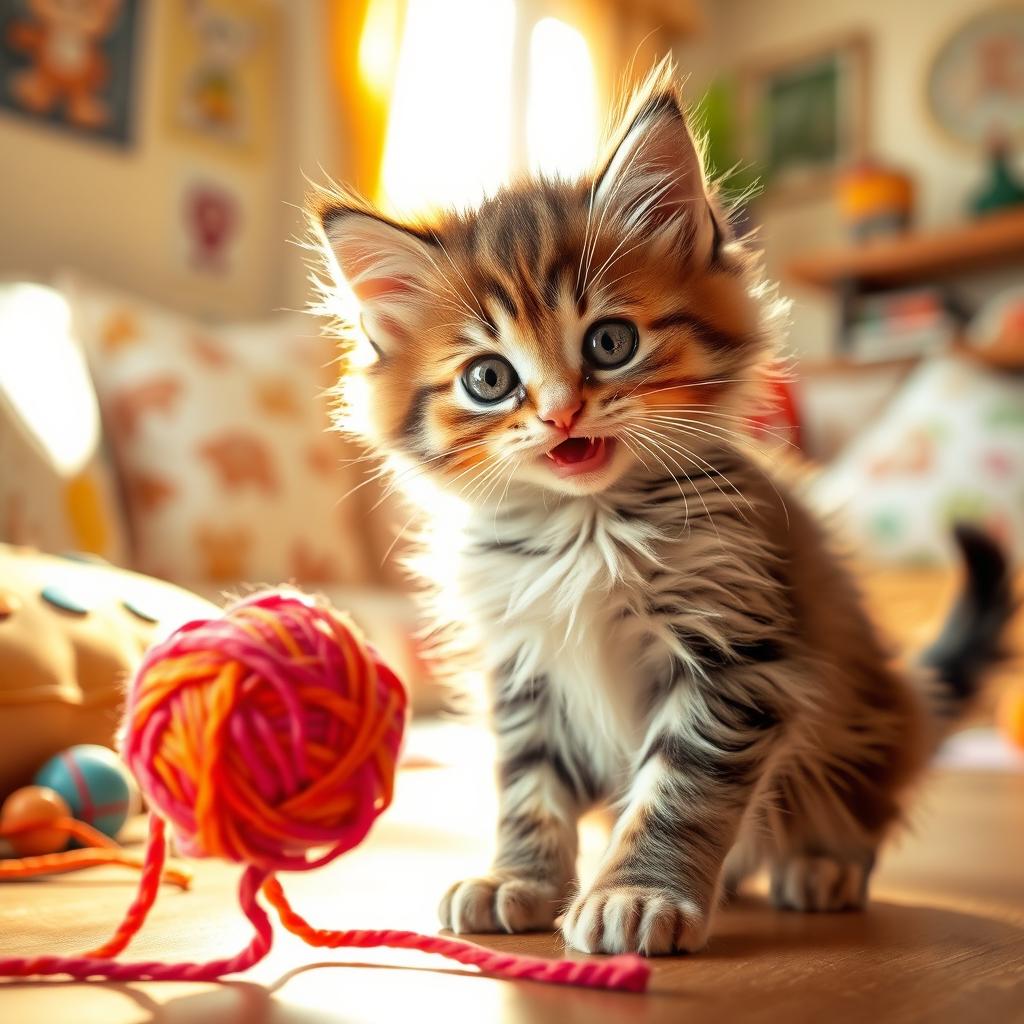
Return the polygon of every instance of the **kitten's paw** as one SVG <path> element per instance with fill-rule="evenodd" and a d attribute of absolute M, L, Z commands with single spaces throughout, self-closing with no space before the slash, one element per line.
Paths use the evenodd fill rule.
<path fill-rule="evenodd" d="M 550 929 L 562 901 L 564 893 L 553 885 L 535 880 L 502 875 L 494 875 L 464 880 L 453 885 L 444 896 L 439 907 L 439 915 L 442 926 L 457 933 L 520 932 Z"/>
<path fill-rule="evenodd" d="M 567 946 L 586 953 L 616 953 L 635 952 L 652 955 L 699 951 L 706 944 L 708 925 L 707 915 L 694 903 L 671 891 L 637 886 L 598 887 L 574 899 L 562 922 L 562 931 Z"/>
<path fill-rule="evenodd" d="M 797 856 L 776 866 L 772 872 L 771 897 L 775 907 L 806 912 L 831 912 L 863 908 L 866 902 L 869 870 L 865 864 L 855 861 L 844 861 L 822 856 Z"/>

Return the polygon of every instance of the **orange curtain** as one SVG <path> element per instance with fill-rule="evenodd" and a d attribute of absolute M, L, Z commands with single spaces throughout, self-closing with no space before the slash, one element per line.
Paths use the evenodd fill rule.
<path fill-rule="evenodd" d="M 342 179 L 366 196 L 375 196 L 387 130 L 388 104 L 396 69 L 406 6 L 405 0 L 330 0 L 329 32 L 334 83 L 339 99 L 342 141 Z"/>

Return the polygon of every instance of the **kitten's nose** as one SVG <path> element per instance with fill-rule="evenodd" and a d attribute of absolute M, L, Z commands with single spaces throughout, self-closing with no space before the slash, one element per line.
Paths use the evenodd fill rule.
<path fill-rule="evenodd" d="M 548 410 L 540 410 L 539 414 L 542 421 L 562 430 L 568 431 L 578 418 L 583 408 L 583 400 L 575 399 L 567 404 Z"/>

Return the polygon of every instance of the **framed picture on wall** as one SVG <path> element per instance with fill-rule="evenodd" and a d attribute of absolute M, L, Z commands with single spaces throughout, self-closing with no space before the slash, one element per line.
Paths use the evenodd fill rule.
<path fill-rule="evenodd" d="M 63 3 L 56 0 L 0 0 L 0 109 L 56 127 L 126 146 L 132 137 L 135 84 L 136 40 L 140 0 L 79 0 L 75 3 Z"/>
<path fill-rule="evenodd" d="M 816 47 L 777 54 L 742 70 L 740 88 L 742 121 L 749 148 L 746 155 L 764 184 L 766 196 L 808 196 L 829 188 L 838 170 L 865 157 L 868 151 L 868 42 L 865 36 L 854 35 L 826 41 Z"/>
<path fill-rule="evenodd" d="M 935 122 L 948 138 L 972 150 L 987 148 L 999 143 L 1015 147 L 1024 145 L 1024 4 L 998 4 L 977 14 L 953 31 L 936 54 L 929 69 L 926 87 L 929 110 Z"/>
<path fill-rule="evenodd" d="M 279 48 L 282 36 L 280 3 L 275 0 L 166 0 L 164 105 L 168 131 L 179 140 L 219 157 L 259 158 L 270 148 L 275 120 L 280 116 Z"/>

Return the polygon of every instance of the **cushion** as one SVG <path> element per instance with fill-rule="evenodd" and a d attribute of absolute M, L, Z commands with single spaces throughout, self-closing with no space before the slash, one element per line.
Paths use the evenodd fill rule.
<path fill-rule="evenodd" d="M 327 391 L 333 363 L 330 343 L 318 334 L 316 322 L 297 314 L 253 324 L 214 327 L 78 278 L 64 277 L 62 284 L 71 304 L 76 332 L 88 359 L 125 492 L 137 570 L 188 584 L 360 581 L 368 574 L 368 548 L 356 507 L 340 501 L 349 486 L 341 462 L 352 454 L 329 428 Z"/>
<path fill-rule="evenodd" d="M 961 357 L 949 356 L 922 362 L 885 410 L 820 474 L 813 491 L 820 506 L 837 513 L 861 551 L 880 561 L 909 564 L 943 564 L 954 558 L 949 529 L 955 521 L 975 522 L 1003 542 L 1018 561 L 1024 559 L 1024 378 L 994 371 Z"/>
<path fill-rule="evenodd" d="M 125 532 L 115 478 L 102 446 L 99 409 L 89 373 L 72 335 L 69 306 L 59 293 L 38 283 L 0 283 L 0 531 L 0 539 L 56 552 L 75 550 L 89 552 L 119 563 L 127 557 Z"/>
<path fill-rule="evenodd" d="M 147 644 L 191 619 L 216 615 L 217 608 L 182 589 L 104 564 L 41 554 L 30 549 L 0 544 L 0 800 L 15 787 L 26 784 L 49 757 L 77 743 L 96 743 L 112 747 L 119 720 L 126 676 L 135 669 Z"/>

